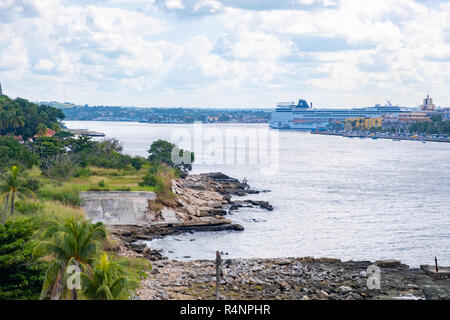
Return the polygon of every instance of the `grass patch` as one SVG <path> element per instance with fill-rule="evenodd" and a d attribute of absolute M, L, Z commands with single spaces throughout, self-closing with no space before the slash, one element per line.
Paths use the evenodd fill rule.
<path fill-rule="evenodd" d="M 39 180 L 43 185 L 38 195 L 41 199 L 48 200 L 58 201 L 68 205 L 77 206 L 81 205 L 81 200 L 76 196 L 75 192 L 92 191 L 145 191 L 160 192 L 159 188 L 155 186 L 143 186 L 139 185 L 148 170 L 148 166 L 143 166 L 141 170 L 131 169 L 122 170 L 91 167 L 83 168 L 78 171 L 76 176 L 61 184 L 57 184 L 49 178 L 42 176 L 39 168 L 35 166 L 31 169 L 27 171 L 27 177 Z"/>
<path fill-rule="evenodd" d="M 113 254 L 112 255 L 123 267 L 126 277 L 131 280 L 135 284 L 131 287 L 133 291 L 137 290 L 141 285 L 141 281 L 148 277 L 149 275 L 148 271 L 152 270 L 152 266 L 148 260 L 141 258 L 120 256 Z"/>
<path fill-rule="evenodd" d="M 79 195 L 80 191 L 79 186 L 72 184 L 57 185 L 55 184 L 46 184 L 39 190 L 38 195 L 41 200 L 48 200 L 61 202 L 62 204 L 77 207 L 81 205 L 81 199 Z"/>
<path fill-rule="evenodd" d="M 16 202 L 21 205 L 17 208 L 16 212 L 9 219 L 15 221 L 18 219 L 31 218 L 34 223 L 38 226 L 38 231 L 35 237 L 39 237 L 46 228 L 45 222 L 51 220 L 62 221 L 66 219 L 71 216 L 80 216 L 85 217 L 84 211 L 80 208 L 65 205 L 60 202 L 54 201 L 38 201 L 35 200 L 31 201 L 24 201 Z"/>

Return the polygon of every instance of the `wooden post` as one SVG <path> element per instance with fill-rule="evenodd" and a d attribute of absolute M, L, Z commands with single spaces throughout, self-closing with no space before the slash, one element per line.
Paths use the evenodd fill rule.
<path fill-rule="evenodd" d="M 438 272 L 439 271 L 438 266 L 437 257 L 435 257 L 435 271 Z"/>
<path fill-rule="evenodd" d="M 216 251 L 216 300 L 220 300 L 219 286 L 220 284 L 221 266 L 221 261 L 222 263 L 220 252 L 218 251 Z"/>

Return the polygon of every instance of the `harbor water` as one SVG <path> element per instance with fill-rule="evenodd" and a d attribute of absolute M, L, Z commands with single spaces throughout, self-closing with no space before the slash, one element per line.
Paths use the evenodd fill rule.
<path fill-rule="evenodd" d="M 241 180 L 245 178 L 253 188 L 271 191 L 246 197 L 256 200 L 268 200 L 274 207 L 273 211 L 245 208 L 235 212 L 228 217 L 245 227 L 244 232 L 208 232 L 171 236 L 149 242 L 152 249 L 162 249 L 165 255 L 178 260 L 195 259 L 214 259 L 216 250 L 223 251 L 224 258 L 281 257 L 312 256 L 317 257 L 334 257 L 346 260 L 364 260 L 397 259 L 415 268 L 421 264 L 433 264 L 435 255 L 441 265 L 450 265 L 450 144 L 445 143 L 364 139 L 319 135 L 296 131 L 277 131 L 279 140 L 278 169 L 274 174 L 264 174 L 260 163 L 219 164 L 194 164 L 193 173 L 219 171 Z M 66 121 L 68 128 L 81 128 L 105 133 L 107 138 L 114 137 L 122 141 L 126 154 L 146 156 L 152 142 L 158 139 L 170 140 L 174 131 L 182 129 L 192 132 L 194 125 L 182 124 L 153 124 L 128 122 Z M 236 130 L 271 131 L 266 125 L 240 124 L 221 124 L 217 125 L 203 125 L 203 129 L 213 128 L 223 132 Z M 251 146 L 246 146 L 247 158 L 251 158 L 252 152 L 258 152 Z M 224 153 L 233 152 L 224 144 Z"/>

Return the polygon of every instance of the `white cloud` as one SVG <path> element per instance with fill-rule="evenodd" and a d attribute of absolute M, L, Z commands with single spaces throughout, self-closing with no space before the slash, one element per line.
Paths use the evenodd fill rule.
<path fill-rule="evenodd" d="M 185 7 L 182 1 L 180 0 L 166 0 L 165 3 L 166 8 L 170 10 L 173 9 L 184 9 Z"/>
<path fill-rule="evenodd" d="M 34 66 L 34 70 L 38 71 L 39 72 L 46 72 L 46 73 L 50 72 L 54 69 L 55 65 L 53 62 L 47 59 L 39 59 L 39 60 Z"/>
<path fill-rule="evenodd" d="M 285 1 L 263 0 L 236 1 L 232 0 L 91 0 L 83 3 L 70 0 L 2 0 L 0 6 L 0 79 L 6 92 L 39 100 L 65 99 L 80 103 L 155 105 L 175 106 L 182 105 L 211 106 L 207 96 L 219 106 L 254 106 L 256 100 L 270 107 L 278 100 L 294 99 L 301 95 L 323 106 L 369 105 L 389 96 L 397 103 L 414 105 L 425 91 L 432 91 L 438 104 L 450 104 L 449 76 L 450 72 L 450 3 L 425 6 L 423 1 L 392 0 L 289 0 Z"/>

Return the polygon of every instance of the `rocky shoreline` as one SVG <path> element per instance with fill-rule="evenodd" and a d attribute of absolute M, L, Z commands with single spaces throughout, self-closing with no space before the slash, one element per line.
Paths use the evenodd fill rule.
<path fill-rule="evenodd" d="M 326 258 L 316 259 L 309 257 L 303 258 L 255 259 L 226 259 L 222 264 L 223 275 L 220 284 L 220 294 L 222 299 L 231 300 L 247 299 L 252 300 L 266 299 L 299 300 L 362 300 L 385 299 L 450 299 L 450 282 L 448 269 L 441 271 L 441 275 L 433 275 L 429 266 L 423 266 L 419 269 L 411 268 L 397 261 L 378 261 L 374 263 L 367 261 L 351 261 L 343 262 L 338 259 L 330 259 Z M 198 261 L 182 262 L 171 260 L 155 262 L 151 274 L 142 284 L 135 297 L 136 300 L 153 299 L 189 299 L 210 300 L 215 299 L 215 261 Z M 368 275 L 367 268 L 373 264 L 380 268 L 381 289 L 368 289 L 367 284 Z"/>
<path fill-rule="evenodd" d="M 136 225 L 108 225 L 109 232 L 120 245 L 123 251 L 130 250 L 153 261 L 167 259 L 158 251 L 147 248 L 145 244 L 138 243 L 141 240 L 151 240 L 169 235 L 174 235 L 187 232 L 222 231 L 243 231 L 244 227 L 224 217 L 229 213 L 243 207 L 259 207 L 272 212 L 273 208 L 268 201 L 242 200 L 231 199 L 235 196 L 243 196 L 269 191 L 265 190 L 261 191 L 252 189 L 247 183 L 220 173 L 210 173 L 206 174 L 191 175 L 172 181 L 172 191 L 174 195 L 174 199 L 163 199 L 149 200 L 148 208 L 145 219 L 151 223 Z"/>
<path fill-rule="evenodd" d="M 230 212 L 243 207 L 259 207 L 270 211 L 274 209 L 267 201 L 235 200 L 231 196 L 243 196 L 262 192 L 257 190 L 253 190 L 246 184 L 220 173 L 212 173 L 191 176 L 173 181 L 172 188 L 175 198 L 170 201 L 149 201 L 148 218 L 152 222 L 144 225 L 109 225 L 110 236 L 117 244 L 112 250 L 120 255 L 146 258 L 152 261 L 153 268 L 136 293 L 135 299 L 215 299 L 215 262 L 205 260 L 182 262 L 167 259 L 160 251 L 151 249 L 138 240 L 151 240 L 162 237 L 187 232 L 230 230 L 243 231 L 243 227 L 224 217 Z M 222 262 L 223 273 L 220 284 L 222 299 L 235 299 L 334 300 L 396 299 L 450 299 L 450 269 L 442 266 L 437 274 L 430 265 L 412 269 L 398 261 L 344 261 L 337 259 L 303 257 L 299 258 L 267 259 L 228 259 Z M 367 289 L 367 268 L 374 264 L 381 269 L 381 289 Z"/>

